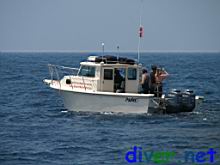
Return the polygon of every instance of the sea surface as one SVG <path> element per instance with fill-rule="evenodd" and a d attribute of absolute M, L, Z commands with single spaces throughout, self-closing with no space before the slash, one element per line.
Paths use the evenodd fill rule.
<path fill-rule="evenodd" d="M 141 53 L 141 60 L 142 64 L 149 69 L 152 63 L 166 68 L 170 75 L 168 79 L 164 81 L 164 87 L 166 91 L 173 88 L 182 89 L 193 89 L 197 94 L 205 97 L 204 102 L 198 110 L 191 113 L 169 114 L 151 114 L 135 115 L 106 113 L 102 114 L 98 113 L 90 113 L 70 112 L 65 109 L 62 100 L 58 92 L 48 88 L 42 81 L 45 78 L 50 78 L 47 65 L 48 63 L 72 67 L 79 67 L 79 62 L 86 59 L 89 53 L 6 53 L 0 52 L 0 165 L 79 165 L 126 164 L 130 164 L 128 161 L 135 161 L 132 164 L 159 164 L 163 158 L 160 152 L 169 153 L 174 155 L 166 162 L 162 162 L 164 164 L 194 164 L 202 164 L 220 164 L 220 53 Z M 121 56 L 127 56 L 136 58 L 136 53 L 121 53 Z M 186 156 L 191 151 L 191 159 Z"/>

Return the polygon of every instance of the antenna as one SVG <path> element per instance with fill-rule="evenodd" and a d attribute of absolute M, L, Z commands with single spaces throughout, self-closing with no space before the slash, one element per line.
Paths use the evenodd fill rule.
<path fill-rule="evenodd" d="M 119 60 L 119 48 L 121 47 L 117 46 L 117 60 Z"/>
<path fill-rule="evenodd" d="M 140 10 L 139 25 L 139 34 L 138 49 L 138 64 L 140 60 L 140 51 L 141 39 L 143 36 L 144 29 L 142 25 L 142 16 L 143 4 L 143 0 L 141 0 Z"/>
<path fill-rule="evenodd" d="M 104 50 L 104 45 L 105 45 L 103 41 L 102 44 L 102 60 L 103 62 Z"/>

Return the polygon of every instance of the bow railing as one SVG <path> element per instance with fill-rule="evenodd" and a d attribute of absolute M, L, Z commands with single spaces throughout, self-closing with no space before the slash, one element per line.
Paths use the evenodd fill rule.
<path fill-rule="evenodd" d="M 79 69 L 78 68 L 74 68 L 62 66 L 50 64 L 48 64 L 49 72 L 51 79 L 52 83 L 54 79 L 55 80 L 60 80 L 63 76 L 68 75 L 73 75 L 73 76 L 78 74 Z"/>

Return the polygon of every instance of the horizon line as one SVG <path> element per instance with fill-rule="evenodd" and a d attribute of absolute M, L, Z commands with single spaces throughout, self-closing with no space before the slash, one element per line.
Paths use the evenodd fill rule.
<path fill-rule="evenodd" d="M 0 50 L 0 53 L 102 53 L 102 50 Z M 142 50 L 144 51 L 140 51 L 140 53 L 220 53 L 220 50 Z M 120 51 L 114 50 L 107 50 L 104 52 L 109 53 L 137 53 L 137 50 L 118 50 Z"/>

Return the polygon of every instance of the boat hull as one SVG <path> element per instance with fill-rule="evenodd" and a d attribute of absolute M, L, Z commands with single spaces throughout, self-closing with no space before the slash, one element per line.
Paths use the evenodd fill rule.
<path fill-rule="evenodd" d="M 63 97 L 65 107 L 69 110 L 72 111 L 82 111 L 91 112 L 89 111 L 96 112 L 108 112 L 121 113 L 119 112 L 126 113 L 148 113 L 149 104 L 152 97 L 153 96 L 144 96 L 140 94 L 138 95 L 140 96 L 136 95 L 116 94 L 108 94 L 104 92 L 100 93 L 88 93 L 69 91 L 61 90 L 60 92 Z"/>

